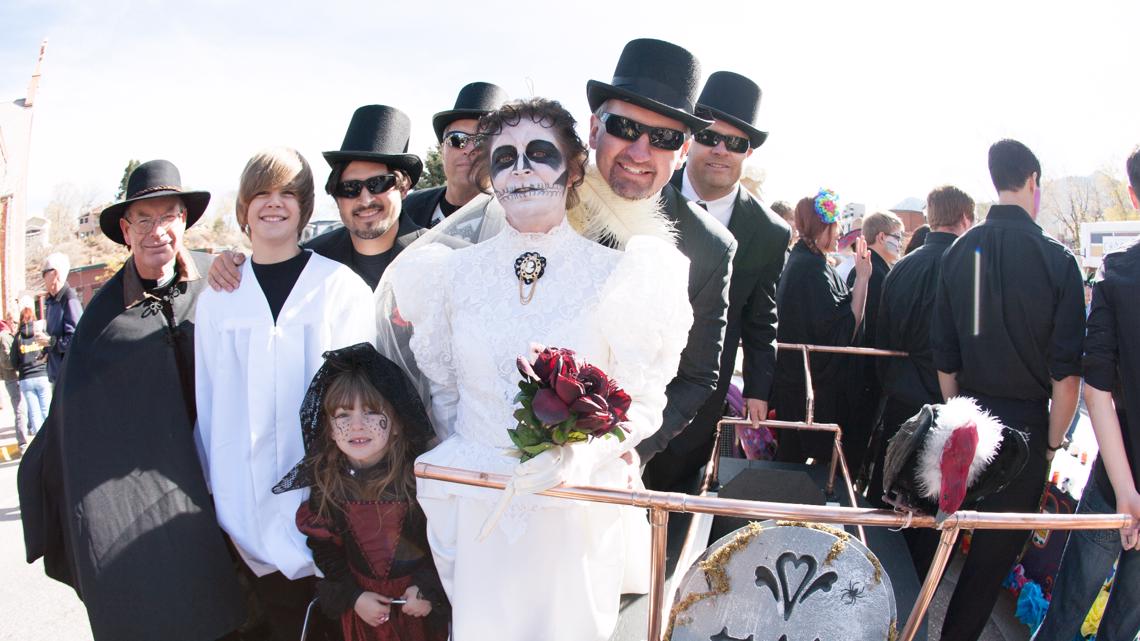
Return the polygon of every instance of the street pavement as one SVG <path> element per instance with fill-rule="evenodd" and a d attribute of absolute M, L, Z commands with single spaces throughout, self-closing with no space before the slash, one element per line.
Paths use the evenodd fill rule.
<path fill-rule="evenodd" d="M 19 461 L 0 461 L 0 595 L 0 641 L 88 641 L 92 638 L 84 607 L 70 587 L 49 578 L 44 574 L 42 560 L 32 564 L 26 563 L 17 489 L 17 472 Z M 0 445 L 15 441 L 11 410 L 5 397 L 4 408 L 0 416 Z"/>

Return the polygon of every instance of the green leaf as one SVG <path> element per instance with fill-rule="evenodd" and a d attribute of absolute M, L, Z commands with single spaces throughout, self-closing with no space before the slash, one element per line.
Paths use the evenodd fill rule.
<path fill-rule="evenodd" d="M 612 434 L 617 438 L 619 442 L 624 442 L 626 438 L 625 431 L 619 427 L 609 433 Z"/>
<path fill-rule="evenodd" d="M 548 442 L 545 442 L 529 446 L 522 448 L 525 453 L 535 456 L 556 446 L 554 443 Z"/>

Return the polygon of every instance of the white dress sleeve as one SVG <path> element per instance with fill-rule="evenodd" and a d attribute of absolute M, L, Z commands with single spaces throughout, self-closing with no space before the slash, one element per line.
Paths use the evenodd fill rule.
<path fill-rule="evenodd" d="M 207 288 L 199 296 L 196 304 L 195 315 L 194 349 L 195 357 L 195 387 L 196 419 L 194 438 L 207 489 L 212 491 L 209 461 L 209 457 L 213 424 L 212 416 L 213 396 L 212 372 L 216 369 L 215 357 L 218 351 L 215 341 L 217 334 L 213 321 L 212 309 L 215 295 Z"/>
<path fill-rule="evenodd" d="M 692 311 L 687 292 L 689 261 L 681 252 L 665 241 L 647 236 L 635 236 L 628 242 L 624 253 L 603 289 L 600 307 L 600 325 L 611 354 L 608 373 L 630 396 L 626 437 L 623 443 L 612 437 L 593 441 L 575 453 L 576 457 L 590 450 L 589 457 L 600 463 L 632 450 L 636 444 L 659 429 L 666 400 L 665 390 L 669 381 L 675 376 L 693 319 Z"/>
<path fill-rule="evenodd" d="M 450 264 L 454 250 L 439 244 L 430 244 L 406 251 L 390 268 L 390 280 L 396 315 L 411 326 L 411 337 L 407 342 L 415 360 L 415 366 L 427 381 L 430 398 L 429 406 L 434 429 L 441 440 L 453 433 L 459 396 L 452 356 L 452 341 L 449 287 Z"/>

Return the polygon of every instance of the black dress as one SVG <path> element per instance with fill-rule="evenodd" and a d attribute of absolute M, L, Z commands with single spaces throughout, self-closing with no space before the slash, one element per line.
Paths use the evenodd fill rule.
<path fill-rule="evenodd" d="M 784 343 L 842 346 L 849 346 L 860 337 L 855 334 L 855 318 L 851 308 L 851 292 L 835 270 L 822 256 L 809 249 L 803 240 L 798 240 L 790 253 L 777 290 L 776 300 L 779 312 L 778 341 Z M 815 396 L 814 422 L 846 424 L 849 390 L 855 385 L 851 375 L 851 357 L 813 352 L 810 357 L 812 382 Z M 802 352 L 781 349 L 778 354 L 772 403 L 778 420 L 801 421 L 806 418 L 806 389 Z M 779 441 L 778 460 L 800 462 L 811 456 L 821 463 L 830 460 L 833 438 L 830 434 L 788 430 L 780 430 L 777 435 Z"/>

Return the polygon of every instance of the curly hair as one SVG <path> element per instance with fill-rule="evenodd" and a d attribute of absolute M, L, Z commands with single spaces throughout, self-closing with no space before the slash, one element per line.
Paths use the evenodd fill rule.
<path fill-rule="evenodd" d="M 497 110 L 489 113 L 480 118 L 476 132 L 483 140 L 476 151 L 471 170 L 471 180 L 485 192 L 490 193 L 490 162 L 491 146 L 486 143 L 487 139 L 500 134 L 504 128 L 516 126 L 525 118 L 552 131 L 557 142 L 567 160 L 568 182 L 566 189 L 566 209 L 573 208 L 579 201 L 577 190 L 584 180 L 588 151 L 577 133 L 575 119 L 558 101 L 536 97 L 531 99 L 508 102 Z"/>

